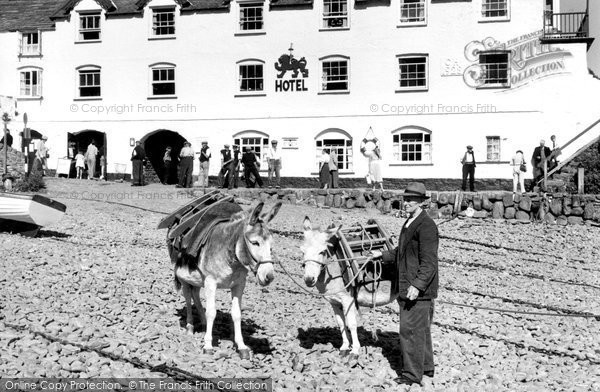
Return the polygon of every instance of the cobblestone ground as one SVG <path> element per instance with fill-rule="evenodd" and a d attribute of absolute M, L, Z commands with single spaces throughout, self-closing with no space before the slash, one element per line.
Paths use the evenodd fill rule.
<path fill-rule="evenodd" d="M 304 292 L 277 265 L 275 282 L 264 289 L 251 277 L 246 287 L 243 309 L 243 332 L 254 356 L 242 362 L 233 348 L 229 293 L 219 291 L 217 298 L 218 314 L 215 327 L 218 351 L 213 355 L 201 354 L 203 331 L 199 325 L 193 337 L 185 335 L 184 300 L 173 288 L 172 270 L 165 246 L 165 232 L 155 228 L 162 215 L 191 200 L 188 194 L 159 184 L 135 189 L 126 184 L 58 179 L 49 179 L 49 195 L 69 206 L 63 221 L 42 230 L 36 239 L 0 233 L 2 273 L 0 277 L 0 376 L 5 377 L 165 377 L 175 368 L 194 376 L 210 377 L 272 377 L 275 391 L 367 391 L 400 390 L 392 381 L 399 369 L 397 305 L 363 310 L 360 338 L 364 347 L 359 360 L 347 364 L 336 352 L 342 342 L 329 304 Z M 599 228 L 587 227 L 554 227 L 539 225 L 520 225 L 459 219 L 440 224 L 440 292 L 433 325 L 436 377 L 425 379 L 422 387 L 413 386 L 410 390 L 439 391 L 600 391 L 600 322 L 589 314 L 600 315 Z M 300 204 L 284 206 L 270 225 L 275 232 L 274 255 L 301 285 L 300 227 L 305 214 L 318 224 L 341 223 L 346 226 L 375 217 L 393 234 L 398 234 L 403 220 L 373 211 L 318 209 Z M 481 307 L 516 311 L 504 314 Z M 379 330 L 377 342 L 370 336 L 373 329 Z M 546 315 L 561 313 L 564 317 Z"/>

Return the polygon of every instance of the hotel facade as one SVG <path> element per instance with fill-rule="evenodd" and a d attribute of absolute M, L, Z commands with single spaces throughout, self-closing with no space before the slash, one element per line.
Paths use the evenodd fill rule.
<path fill-rule="evenodd" d="M 134 143 L 141 140 L 158 172 L 165 146 L 172 145 L 177 151 L 186 139 L 198 151 L 203 140 L 212 147 L 211 174 L 219 172 L 219 151 L 225 143 L 253 147 L 264 162 L 269 142 L 277 139 L 283 152 L 282 177 L 316 177 L 317 158 L 324 147 L 338 150 L 341 177 L 365 177 L 369 162 L 359 151 L 363 138 L 378 138 L 383 157 L 383 175 L 387 178 L 460 178 L 460 161 L 467 144 L 473 145 L 477 162 L 476 178 L 512 178 L 511 157 L 520 149 L 528 159 L 541 140 L 556 134 L 559 146 L 588 129 L 562 153 L 564 158 L 600 135 L 600 126 L 586 129 L 600 118 L 600 81 L 589 73 L 598 45 L 591 35 L 600 23 L 600 5 L 582 0 L 209 0 L 152 0 L 0 1 L 0 94 L 17 98 L 19 114 L 8 125 L 18 145 L 26 114 L 33 138 L 47 135 L 50 151 L 49 168 L 53 168 L 95 139 L 106 159 L 108 173 L 132 170 L 129 160 Z"/>

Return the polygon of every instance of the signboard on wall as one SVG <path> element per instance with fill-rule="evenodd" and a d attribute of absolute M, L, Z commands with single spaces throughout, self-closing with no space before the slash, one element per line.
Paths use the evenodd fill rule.
<path fill-rule="evenodd" d="M 283 138 L 282 139 L 282 148 L 285 149 L 298 149 L 298 138 L 296 137 L 285 137 Z"/>
<path fill-rule="evenodd" d="M 304 91 L 308 91 L 305 85 L 305 80 L 308 76 L 309 72 L 307 68 L 307 61 L 303 56 L 299 60 L 294 57 L 292 44 L 290 45 L 289 54 L 282 54 L 274 65 L 275 69 L 279 72 L 275 81 L 275 92 L 285 92 L 292 91 L 297 92 Z M 286 74 L 288 78 L 286 79 Z"/>

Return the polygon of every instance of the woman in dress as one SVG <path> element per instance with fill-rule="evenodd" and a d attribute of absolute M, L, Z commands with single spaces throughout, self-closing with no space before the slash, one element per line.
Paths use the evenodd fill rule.
<path fill-rule="evenodd" d="M 329 163 L 331 158 L 329 154 L 329 149 L 323 149 L 321 156 L 319 159 L 319 171 L 320 189 L 327 189 L 330 181 Z"/>

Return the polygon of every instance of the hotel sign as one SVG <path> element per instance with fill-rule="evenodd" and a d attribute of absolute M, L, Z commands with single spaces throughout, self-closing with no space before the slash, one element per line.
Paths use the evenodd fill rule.
<path fill-rule="evenodd" d="M 307 63 L 306 59 L 303 57 L 299 59 L 294 58 L 292 45 L 289 49 L 290 54 L 284 54 L 279 57 L 278 62 L 273 63 L 275 68 L 278 72 L 275 82 L 275 92 L 300 91 L 309 91 L 305 86 L 305 80 L 308 76 L 309 71 L 306 69 Z M 291 79 L 286 79 L 284 78 L 288 72 L 291 74 Z M 303 78 L 298 79 L 299 75 Z M 290 77 L 289 73 L 287 76 Z"/>
<path fill-rule="evenodd" d="M 511 87 L 519 87 L 548 76 L 566 72 L 564 58 L 572 56 L 571 52 L 549 45 L 541 44 L 540 38 L 543 31 L 538 31 L 523 35 L 502 43 L 490 37 L 480 41 L 473 41 L 466 46 L 464 51 L 465 57 L 469 62 L 474 63 L 466 68 L 463 74 L 463 78 L 466 84 L 474 88 L 483 86 L 486 73 L 485 66 L 479 63 L 479 55 L 483 52 L 489 51 L 510 52 L 509 76 Z"/>

